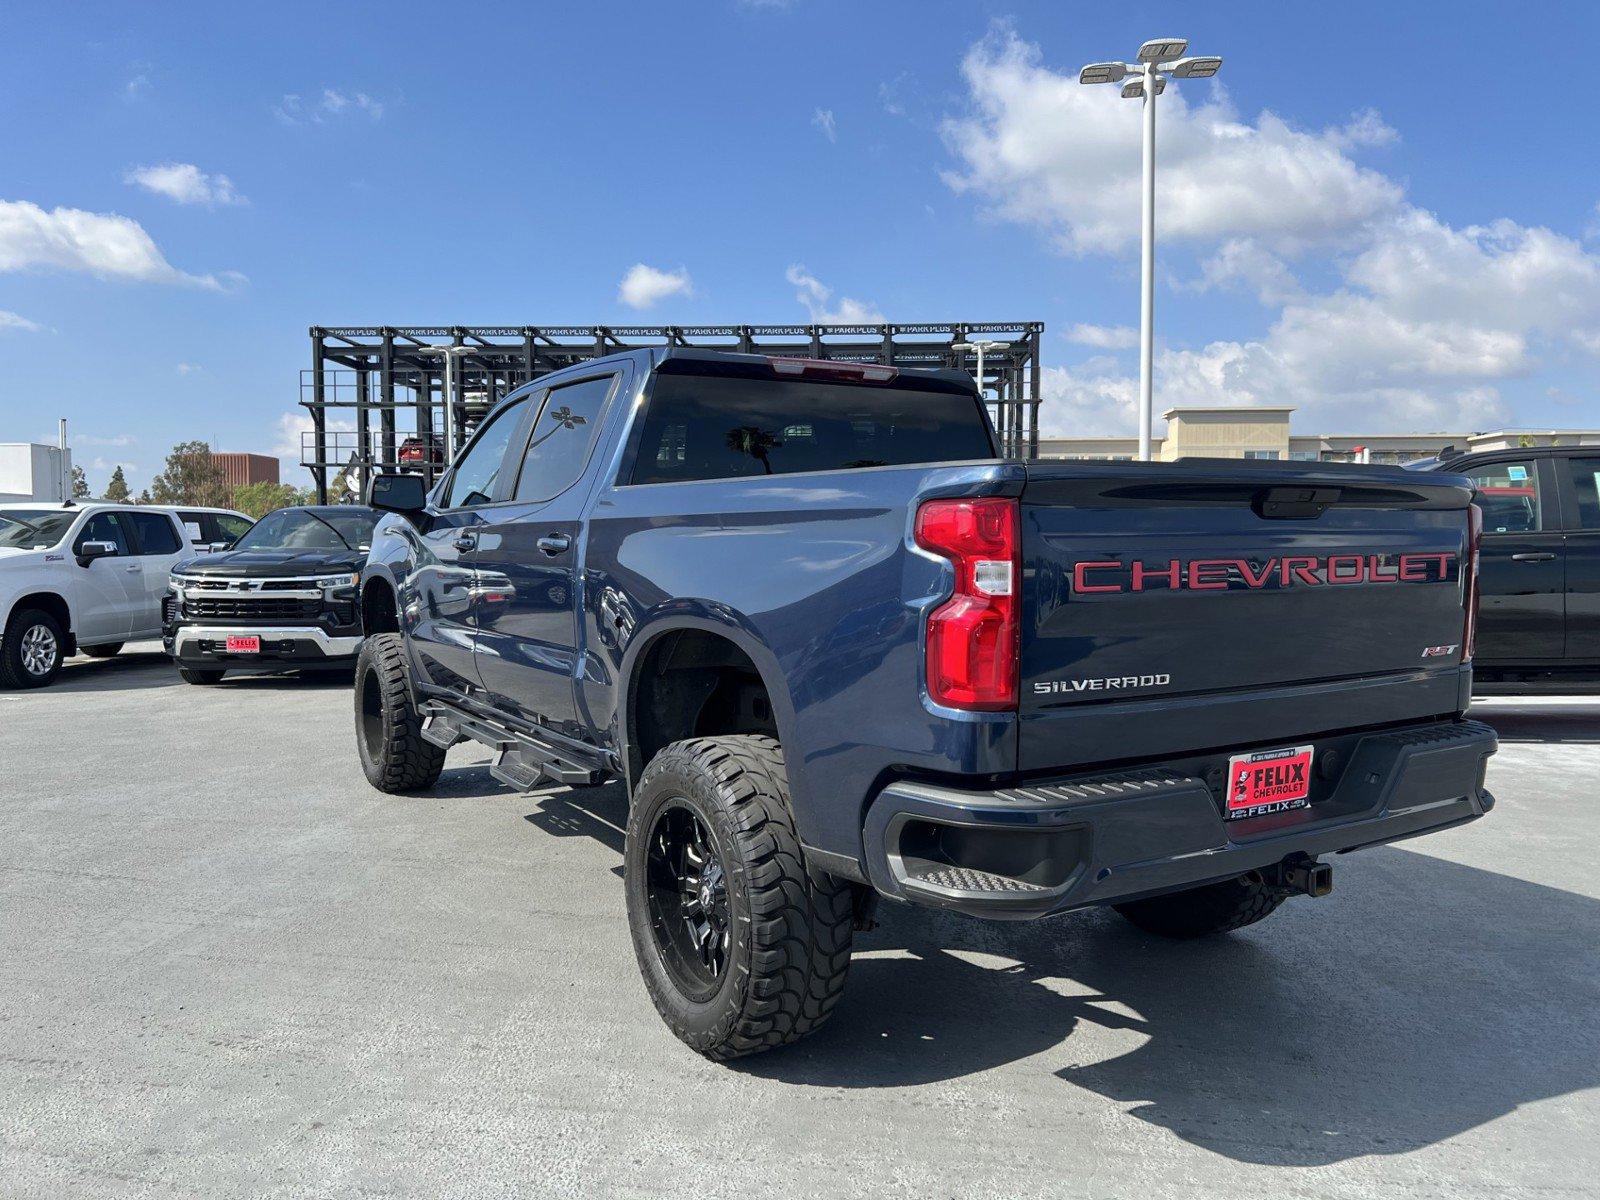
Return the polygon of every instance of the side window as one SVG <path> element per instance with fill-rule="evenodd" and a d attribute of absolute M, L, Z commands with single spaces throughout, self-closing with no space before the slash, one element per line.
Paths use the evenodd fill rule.
<path fill-rule="evenodd" d="M 1489 534 L 1511 534 L 1537 532 L 1541 529 L 1540 504 L 1537 467 L 1533 460 L 1492 463 L 1469 469 L 1466 473 L 1477 489 L 1476 502 L 1484 512 L 1484 533 Z"/>
<path fill-rule="evenodd" d="M 128 512 L 123 517 L 133 523 L 139 544 L 139 554 L 148 556 L 176 554 L 184 547 L 170 518 L 163 513 L 151 512 Z"/>
<path fill-rule="evenodd" d="M 130 553 L 129 543 L 115 512 L 101 512 L 90 517 L 83 526 L 74 542 L 74 553 L 79 552 L 85 542 L 107 542 L 117 546 L 117 555 L 126 555 Z"/>
<path fill-rule="evenodd" d="M 209 518 L 207 514 L 191 512 L 178 512 L 179 520 L 183 525 L 186 538 L 194 545 L 205 545 L 210 539 L 206 536 L 205 525 Z"/>
<path fill-rule="evenodd" d="M 215 514 L 212 519 L 214 523 L 214 536 L 208 540 L 225 542 L 230 545 L 244 535 L 252 527 L 252 523 L 244 518 L 228 514 Z"/>
<path fill-rule="evenodd" d="M 571 486 L 582 474 L 598 432 L 600 412 L 619 376 L 609 375 L 557 388 L 550 392 L 534 425 L 523 460 L 516 490 L 517 500 L 543 500 L 552 498 Z"/>
<path fill-rule="evenodd" d="M 493 497 L 496 483 L 509 442 L 526 407 L 525 397 L 502 409 L 491 418 L 459 461 L 452 475 L 444 506 L 448 508 L 471 507 L 489 503 Z"/>
<path fill-rule="evenodd" d="M 1567 459 L 1578 506 L 1578 527 L 1587 530 L 1600 530 L 1600 457 L 1590 458 L 1571 457 Z"/>

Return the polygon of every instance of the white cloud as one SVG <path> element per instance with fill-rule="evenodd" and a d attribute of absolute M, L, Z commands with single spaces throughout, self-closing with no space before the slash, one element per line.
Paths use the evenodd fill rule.
<path fill-rule="evenodd" d="M 640 262 L 633 265 L 618 284 L 618 301 L 635 309 L 644 309 L 674 295 L 693 296 L 692 281 L 685 267 L 674 271 L 664 271 Z"/>
<path fill-rule="evenodd" d="M 0 332 L 12 331 L 23 332 L 42 332 L 43 326 L 14 312 L 0 309 Z"/>
<path fill-rule="evenodd" d="M 336 88 L 324 87 L 318 97 L 309 101 L 298 93 L 286 93 L 271 111 L 282 123 L 290 125 L 321 124 L 360 113 L 373 121 L 381 120 L 386 110 L 385 103 L 362 91 L 346 92 Z"/>
<path fill-rule="evenodd" d="M 1139 330 L 1125 326 L 1107 326 L 1079 323 L 1070 328 L 1065 335 L 1069 341 L 1097 348 L 1118 350 L 1131 348 L 1139 344 Z"/>
<path fill-rule="evenodd" d="M 837 135 L 835 115 L 831 109 L 816 108 L 811 123 L 818 128 L 831 143 L 837 141 Z"/>
<path fill-rule="evenodd" d="M 1292 404 L 1300 426 L 1325 429 L 1483 428 L 1508 416 L 1500 386 L 1538 371 L 1547 352 L 1600 355 L 1600 259 L 1575 238 L 1506 220 L 1458 229 L 1407 202 L 1401 185 L 1351 158 L 1357 150 L 1394 144 L 1399 136 L 1374 111 L 1359 112 L 1342 126 L 1307 133 L 1268 113 L 1244 120 L 1222 95 L 1184 83 L 1164 94 L 1157 206 L 1163 245 L 1175 240 L 1202 257 L 1199 277 L 1175 284 L 1181 290 L 1245 288 L 1276 313 L 1266 331 L 1256 338 L 1218 341 L 1199 349 L 1165 346 L 1155 361 L 1157 408 L 1186 404 Z M 962 169 L 946 176 L 952 188 L 985 204 L 993 215 L 1038 229 L 1065 253 L 1130 255 L 1137 245 L 1139 153 L 1138 106 L 1042 66 L 1038 50 L 1002 27 L 969 53 L 962 66 L 971 94 L 970 112 L 943 128 Z M 1098 433 L 1132 429 L 1134 380 L 1110 359 L 1049 372 L 1042 426 Z M 1101 349 L 1120 348 L 1117 333 L 1079 325 L 1068 338 Z M 1303 266 L 1324 283 L 1312 290 L 1297 274 Z"/>
<path fill-rule="evenodd" d="M 121 94 L 123 101 L 130 104 L 141 101 L 152 89 L 152 84 L 147 74 L 141 72 L 133 75 L 125 84 Z"/>
<path fill-rule="evenodd" d="M 962 166 L 945 177 L 955 190 L 975 196 L 1000 217 L 1040 227 L 1071 253 L 1115 251 L 1136 243 L 1139 235 L 1140 106 L 1123 100 L 1115 87 L 1086 87 L 1044 66 L 1037 48 L 1002 26 L 969 52 L 961 65 L 971 96 L 970 114 L 944 123 L 943 134 Z M 1347 148 L 1380 142 L 1387 128 L 1370 112 L 1341 128 L 1310 132 L 1296 129 L 1268 111 L 1252 122 L 1241 119 L 1223 92 L 1187 84 L 1167 89 L 1162 102 L 1157 206 L 1163 239 L 1206 242 L 1247 235 L 1284 252 L 1346 239 L 1353 230 L 1400 208 L 1400 186 L 1349 158 Z"/>
<path fill-rule="evenodd" d="M 203 368 L 199 364 L 183 361 L 176 364 L 176 373 L 182 376 L 187 376 L 193 374 L 202 372 Z"/>
<path fill-rule="evenodd" d="M 786 280 L 797 289 L 796 298 L 808 311 L 812 322 L 822 324 L 882 324 L 886 318 L 873 303 L 842 296 L 837 304 L 830 308 L 829 304 L 834 291 L 816 278 L 801 264 L 793 264 L 786 270 Z"/>
<path fill-rule="evenodd" d="M 170 162 L 163 164 L 131 168 L 124 177 L 124 181 L 182 204 L 231 205 L 247 203 L 246 199 L 237 192 L 228 176 L 220 174 L 208 174 L 194 164 Z"/>
<path fill-rule="evenodd" d="M 83 271 L 98 278 L 183 285 L 219 291 L 245 278 L 237 273 L 194 275 L 172 267 L 140 224 L 124 216 L 60 207 L 47 211 L 30 202 L 0 200 L 0 272 L 43 270 Z"/>
<path fill-rule="evenodd" d="M 287 481 L 290 473 L 306 470 L 301 464 L 303 435 L 313 432 L 314 426 L 309 410 L 301 407 L 280 414 L 275 428 L 273 445 L 269 453 L 279 458 L 282 470 L 281 477 Z M 326 429 L 330 432 L 352 432 L 355 427 L 351 419 L 335 417 L 329 412 L 326 419 Z"/>

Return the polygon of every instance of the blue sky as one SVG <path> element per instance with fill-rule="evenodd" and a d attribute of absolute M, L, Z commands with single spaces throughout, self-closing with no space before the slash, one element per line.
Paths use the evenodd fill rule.
<path fill-rule="evenodd" d="M 176 440 L 201 437 L 223 448 L 280 452 L 293 428 L 309 324 L 753 322 L 880 314 L 897 321 L 1035 319 L 1047 322 L 1047 430 L 1131 433 L 1136 364 L 1138 104 L 1072 82 L 1081 63 L 1131 55 L 1144 37 L 1178 35 L 1227 61 L 1218 83 L 1177 83 L 1162 97 L 1158 403 L 1291 403 L 1299 432 L 1600 425 L 1600 109 L 1585 78 L 1575 105 L 1557 107 L 1561 47 L 1596 44 L 1600 12 L 1593 4 L 1083 4 L 706 0 L 695 4 L 29 6 L 11 10 L 0 56 L 0 440 L 51 437 L 56 416 L 68 416 L 96 490 L 117 460 L 140 487 Z"/>

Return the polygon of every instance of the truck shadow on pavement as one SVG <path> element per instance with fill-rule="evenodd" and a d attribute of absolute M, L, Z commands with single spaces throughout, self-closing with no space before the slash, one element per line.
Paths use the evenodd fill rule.
<path fill-rule="evenodd" d="M 904 1087 L 952 1080 L 1033 1058 L 1063 1081 L 1128 1107 L 1128 1114 L 1228 1158 L 1259 1164 L 1316 1166 L 1364 1155 L 1401 1153 L 1450 1138 L 1531 1102 L 1600 1086 L 1600 965 L 1600 901 L 1393 847 L 1340 860 L 1347 889 L 1323 901 L 1294 900 L 1258 927 L 1208 941 L 1174 943 L 1144 935 L 1107 910 L 1027 925 L 994 924 L 926 910 L 886 906 L 881 929 L 859 937 L 846 995 L 827 1027 L 791 1049 L 735 1063 L 749 1074 L 794 1084 L 830 1087 Z M 1064 1110 L 1081 1109 L 1068 1091 L 1059 1098 Z"/>
<path fill-rule="evenodd" d="M 1576 744 L 1600 744 L 1600 698 L 1591 703 L 1562 707 L 1548 706 L 1515 708 L 1503 706 L 1498 708 L 1487 702 L 1476 703 L 1469 715 L 1492 726 L 1505 744 L 1527 742 Z"/>
<path fill-rule="evenodd" d="M 158 648 L 151 652 L 125 650 L 112 658 L 98 659 L 82 656 L 67 659 L 54 682 L 44 689 L 44 693 L 125 691 L 179 685 L 181 681 L 168 656 Z"/>

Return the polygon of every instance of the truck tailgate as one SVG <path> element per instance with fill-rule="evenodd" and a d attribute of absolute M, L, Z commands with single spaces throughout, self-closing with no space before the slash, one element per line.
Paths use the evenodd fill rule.
<path fill-rule="evenodd" d="M 1452 475 L 1419 476 L 1393 468 L 1223 460 L 1138 465 L 1031 461 L 1021 501 L 1024 585 L 1020 657 L 1021 705 L 1019 767 L 1026 772 L 1081 761 L 1088 752 L 1107 762 L 1273 740 L 1454 712 L 1463 686 L 1464 565 L 1467 554 L 1469 486 Z"/>

